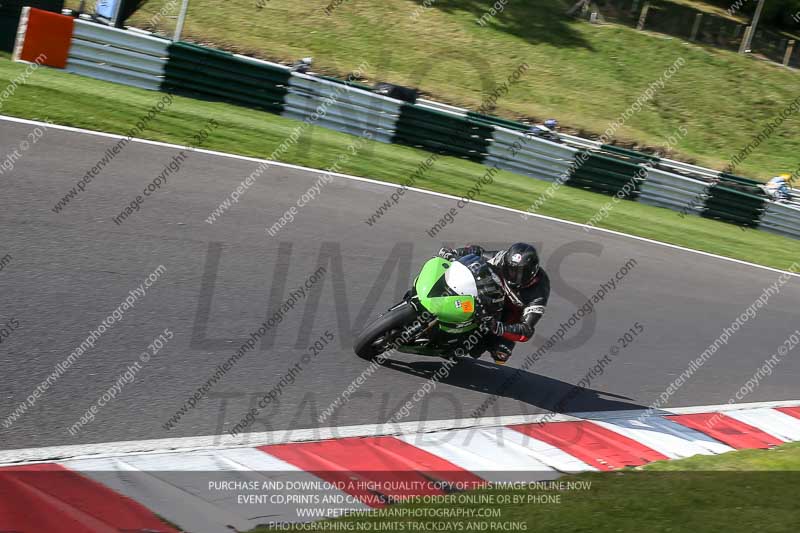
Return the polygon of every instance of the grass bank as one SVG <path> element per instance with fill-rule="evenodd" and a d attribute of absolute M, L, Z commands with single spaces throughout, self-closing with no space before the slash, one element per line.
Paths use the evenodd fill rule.
<path fill-rule="evenodd" d="M 18 86 L 14 95 L 3 103 L 0 113 L 29 119 L 50 120 L 58 124 L 124 134 L 162 97 L 159 93 L 122 86 L 69 74 L 62 71 L 42 68 L 33 73 L 25 84 Z M 696 217 L 680 218 L 676 212 L 631 202 L 618 204 L 599 225 L 607 228 L 778 268 L 787 269 L 800 255 L 800 241 L 753 230 L 746 231 L 728 224 Z M 270 114 L 225 104 L 175 97 L 173 104 L 149 123 L 141 136 L 153 140 L 176 143 L 190 143 L 197 130 L 212 117 L 220 124 L 204 146 L 211 149 L 257 157 L 267 157 L 300 123 Z M 371 142 L 341 168 L 343 172 L 396 183 L 404 182 L 430 154 L 407 147 Z M 334 162 L 355 137 L 312 126 L 300 141 L 284 154 L 282 161 L 324 169 Z M 486 171 L 486 167 L 451 157 L 442 157 L 415 185 L 430 190 L 455 194 L 466 192 Z M 480 200 L 525 210 L 549 187 L 548 183 L 502 171 L 495 175 L 495 185 L 483 189 Z M 609 202 L 610 197 L 562 186 L 539 210 L 541 214 L 584 223 Z M 25 72 L 25 67 L 0 57 L 0 87 Z"/>
<path fill-rule="evenodd" d="M 797 96 L 798 73 L 727 51 L 687 43 L 680 39 L 612 24 L 598 26 L 570 19 L 563 14 L 575 0 L 510 1 L 482 27 L 477 22 L 494 3 L 481 0 L 439 0 L 422 2 L 409 0 L 346 0 L 342 2 L 326 0 L 271 0 L 267 2 L 237 1 L 192 0 L 183 36 L 192 40 L 273 60 L 289 61 L 313 55 L 315 71 L 343 76 L 367 60 L 369 82 L 386 81 L 418 87 L 435 99 L 476 110 L 495 84 L 500 84 L 524 61 L 531 69 L 498 101 L 495 113 L 508 118 L 531 117 L 542 119 L 554 117 L 574 131 L 598 135 L 623 114 L 649 86 L 680 56 L 687 62 L 640 112 L 635 113 L 616 133 L 616 140 L 629 145 L 667 147 L 667 138 L 683 126 L 688 132 L 668 154 L 707 166 L 722 168 L 772 119 Z M 737 168 L 738 173 L 763 179 L 798 168 L 800 148 L 800 115 L 793 115 Z M 130 22 L 136 26 L 172 30 L 179 4 L 173 0 L 149 0 Z M 78 0 L 67 2 L 77 8 Z"/>

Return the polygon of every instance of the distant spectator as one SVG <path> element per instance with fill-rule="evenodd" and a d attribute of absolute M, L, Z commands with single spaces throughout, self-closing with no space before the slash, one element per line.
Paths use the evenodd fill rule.
<path fill-rule="evenodd" d="M 296 72 L 303 73 L 308 73 L 310 70 L 313 61 L 313 57 L 307 57 L 303 58 L 291 65 L 291 70 Z"/>
<path fill-rule="evenodd" d="M 557 120 L 553 119 L 548 119 L 542 124 L 534 124 L 530 129 L 528 133 L 533 136 L 545 139 L 554 142 L 562 142 L 556 130 L 558 126 Z"/>
<path fill-rule="evenodd" d="M 778 202 L 791 200 L 791 195 L 790 188 L 787 181 L 790 177 L 788 174 L 782 174 L 773 178 L 766 184 L 765 189 L 768 196 L 774 201 Z"/>

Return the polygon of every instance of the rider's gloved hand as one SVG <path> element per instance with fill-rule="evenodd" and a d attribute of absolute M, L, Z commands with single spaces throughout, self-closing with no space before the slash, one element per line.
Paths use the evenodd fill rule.
<path fill-rule="evenodd" d="M 484 251 L 482 247 L 475 245 L 466 245 L 462 250 L 464 255 L 474 255 L 481 256 Z"/>
<path fill-rule="evenodd" d="M 451 248 L 447 247 L 442 247 L 439 251 L 437 255 L 442 258 L 443 258 L 449 261 L 454 261 L 458 257 L 455 250 Z"/>
<path fill-rule="evenodd" d="M 498 336 L 502 336 L 505 330 L 503 323 L 497 320 L 493 317 L 488 317 L 484 319 L 483 326 L 486 330 L 494 335 Z"/>

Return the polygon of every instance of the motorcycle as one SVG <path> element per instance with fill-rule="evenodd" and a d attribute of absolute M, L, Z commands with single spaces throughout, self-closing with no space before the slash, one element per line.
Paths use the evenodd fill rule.
<path fill-rule="evenodd" d="M 527 136 L 541 138 L 556 143 L 563 144 L 563 141 L 559 135 L 555 130 L 554 126 L 542 125 L 537 124 L 531 127 L 525 134 Z"/>
<path fill-rule="evenodd" d="M 414 282 L 412 289 L 407 292 L 402 301 L 393 306 L 368 325 L 356 337 L 353 350 L 360 358 L 371 361 L 384 358 L 386 353 L 394 350 L 405 353 L 449 359 L 467 356 L 477 358 L 484 352 L 484 340 L 489 338 L 486 320 L 499 317 L 504 299 L 503 282 L 492 270 L 485 259 L 476 255 L 468 255 L 451 262 L 438 256 L 430 259 L 424 264 Z"/>

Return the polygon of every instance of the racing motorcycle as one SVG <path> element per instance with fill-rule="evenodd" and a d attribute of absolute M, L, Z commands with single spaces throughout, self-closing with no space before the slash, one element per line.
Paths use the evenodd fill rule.
<path fill-rule="evenodd" d="M 487 319 L 499 317 L 505 297 L 502 280 L 494 273 L 485 259 L 476 255 L 468 255 L 452 262 L 439 257 L 431 258 L 424 264 L 413 285 L 402 300 L 365 327 L 356 337 L 353 350 L 360 357 L 367 360 L 375 360 L 388 352 L 395 350 L 406 353 L 450 359 L 463 356 L 479 357 L 484 352 L 482 339 L 488 335 Z"/>

